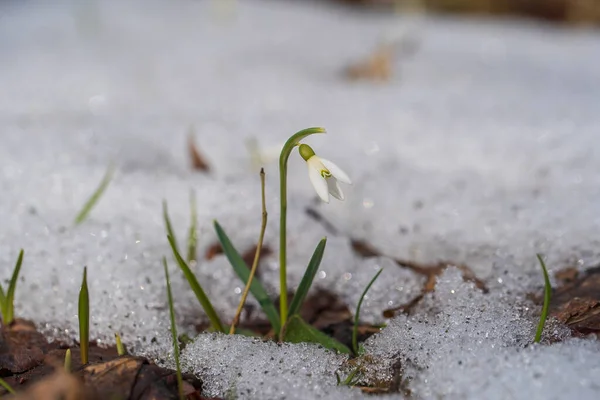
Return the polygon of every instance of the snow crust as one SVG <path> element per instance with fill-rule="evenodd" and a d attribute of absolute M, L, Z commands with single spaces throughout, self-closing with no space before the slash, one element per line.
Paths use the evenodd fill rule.
<path fill-rule="evenodd" d="M 535 252 L 543 252 L 551 273 L 568 265 L 586 269 L 600 262 L 600 174 L 597 99 L 600 89 L 600 35 L 595 31 L 564 30 L 518 21 L 492 22 L 429 18 L 418 25 L 419 51 L 409 58 L 400 57 L 390 83 L 346 82 L 341 69 L 368 54 L 384 38 L 412 25 L 410 17 L 360 13 L 302 2 L 236 1 L 228 12 L 215 1 L 154 1 L 4 2 L 0 5 L 0 277 L 8 279 L 20 248 L 25 248 L 25 259 L 16 294 L 16 315 L 34 320 L 51 338 L 77 338 L 77 296 L 84 266 L 88 266 L 93 336 L 103 343 L 112 342 L 116 330 L 133 350 L 169 362 L 168 316 L 161 257 L 170 255 L 161 215 L 161 200 L 166 199 L 181 247 L 189 224 L 189 192 L 195 189 L 199 216 L 199 256 L 216 240 L 211 221 L 217 218 L 242 252 L 256 244 L 260 221 L 259 177 L 244 143 L 254 136 L 264 148 L 280 144 L 296 131 L 311 126 L 325 126 L 329 133 L 309 140 L 317 153 L 341 166 L 351 177 L 355 185 L 343 187 L 347 201 L 318 204 L 300 157 L 291 157 L 289 174 L 288 247 L 290 287 L 297 284 L 318 240 L 328 235 L 328 246 L 315 286 L 335 290 L 353 311 L 363 288 L 380 267 L 386 268 L 366 299 L 361 314 L 365 322 L 390 324 L 364 346 L 376 360 L 364 377 L 392 378 L 398 361 L 408 389 L 418 398 L 505 399 L 598 398 L 598 343 L 570 338 L 556 344 L 531 345 L 539 310 L 524 295 L 543 286 Z M 309 345 L 282 345 L 203 333 L 183 353 L 185 369 L 206 379 L 207 394 L 224 396 L 233 391 L 241 398 L 362 398 L 361 391 L 335 386 L 335 372 L 348 373 L 344 358 Z M 468 265 L 490 290 L 487 295 L 461 280 L 458 270 L 448 269 L 412 315 L 385 321 L 380 310 L 408 302 L 419 293 L 424 278 L 397 266 L 388 256 L 426 264 L 441 261 Z M 222 255 L 193 267 L 224 321 L 232 318 L 242 286 Z M 275 251 L 262 265 L 264 284 L 277 294 L 278 178 L 276 163 L 266 164 L 269 222 L 265 243 Z M 188 333 L 205 318 L 187 284 L 169 257 L 179 328 Z M 73 218 L 96 187 L 112 160 L 117 168 L 113 181 L 86 223 L 73 227 Z M 208 175 L 189 170 L 186 149 L 187 133 L 193 124 L 199 147 L 212 168 Z M 367 240 L 387 256 L 363 259 L 351 250 L 350 239 Z M 307 206 L 316 209 L 336 228 L 335 234 L 306 214 Z M 548 333 L 566 339 L 565 328 L 551 323 Z"/>

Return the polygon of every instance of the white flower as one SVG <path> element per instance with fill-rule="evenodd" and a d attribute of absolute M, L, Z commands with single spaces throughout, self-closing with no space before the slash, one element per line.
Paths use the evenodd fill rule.
<path fill-rule="evenodd" d="M 348 184 L 352 183 L 349 177 L 344 171 L 331 161 L 316 156 L 311 147 L 305 144 L 301 144 L 299 148 L 300 154 L 307 163 L 308 167 L 310 180 L 318 195 L 324 202 L 329 203 L 329 194 L 340 200 L 344 200 L 344 195 L 339 185 L 338 181 Z"/>

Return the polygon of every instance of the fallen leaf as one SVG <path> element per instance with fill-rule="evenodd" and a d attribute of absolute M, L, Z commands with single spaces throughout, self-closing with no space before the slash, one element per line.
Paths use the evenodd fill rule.
<path fill-rule="evenodd" d="M 189 155 L 191 160 L 192 168 L 199 171 L 208 172 L 210 169 L 209 165 L 198 149 L 195 140 L 195 136 L 193 128 L 190 128 L 190 131 L 188 135 L 188 147 Z"/>

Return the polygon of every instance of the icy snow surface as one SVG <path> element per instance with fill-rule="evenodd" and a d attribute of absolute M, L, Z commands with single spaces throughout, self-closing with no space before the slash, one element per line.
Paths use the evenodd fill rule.
<path fill-rule="evenodd" d="M 542 279 L 534 253 L 543 252 L 551 272 L 571 264 L 584 269 L 600 261 L 600 176 L 598 95 L 600 91 L 600 35 L 596 32 L 564 30 L 520 22 L 479 22 L 431 18 L 416 24 L 405 18 L 317 6 L 309 2 L 259 1 L 180 1 L 128 2 L 3 2 L 0 6 L 0 258 L 3 279 L 8 278 L 20 248 L 25 248 L 25 260 L 16 296 L 16 314 L 36 321 L 50 337 L 76 338 L 77 297 L 83 266 L 88 265 L 93 336 L 108 342 L 116 330 L 135 351 L 170 362 L 164 282 L 160 258 L 170 254 L 161 217 L 161 201 L 166 198 L 181 246 L 189 223 L 189 190 L 196 190 L 199 220 L 200 255 L 215 241 L 211 220 L 218 219 L 241 250 L 256 243 L 260 222 L 259 181 L 244 142 L 254 136 L 264 148 L 278 145 L 302 127 L 325 126 L 329 133 L 309 140 L 319 154 L 336 162 L 352 176 L 355 185 L 345 188 L 346 202 L 317 203 L 301 160 L 295 154 L 290 163 L 288 246 L 290 286 L 296 285 L 318 239 L 328 234 L 328 248 L 315 286 L 336 290 L 353 309 L 364 286 L 380 267 L 386 268 L 365 301 L 362 315 L 365 321 L 384 322 L 380 310 L 405 303 L 418 294 L 423 279 L 385 257 L 363 259 L 352 253 L 349 238 L 365 239 L 387 255 L 421 263 L 444 260 L 468 265 L 491 289 L 488 295 L 462 281 L 454 268 L 442 274 L 435 292 L 427 296 L 410 317 L 397 317 L 365 346 L 377 361 L 365 374 L 387 379 L 400 361 L 406 386 L 416 398 L 499 399 L 599 398 L 598 343 L 569 339 L 559 344 L 530 346 L 539 309 L 525 299 L 525 293 L 541 289 Z M 182 353 L 186 368 L 206 380 L 207 394 L 245 398 L 361 398 L 361 392 L 335 386 L 335 372 L 348 373 L 345 359 L 313 346 L 272 344 L 206 334 L 201 336 Z M 367 55 L 382 38 L 393 36 L 412 26 L 420 45 L 416 54 L 399 62 L 390 83 L 348 82 L 341 75 L 344 66 Z M 193 267 L 219 312 L 227 321 L 232 317 L 241 287 L 222 255 Z M 175 301 L 182 330 L 204 318 L 189 287 L 171 261 Z M 74 228 L 73 218 L 100 181 L 111 160 L 118 172 L 87 222 Z M 278 184 L 276 164 L 267 165 L 269 224 L 265 242 L 276 251 L 278 232 Z M 194 124 L 197 142 L 212 167 L 210 175 L 189 170 L 186 149 L 187 131 Z M 278 287 L 276 253 L 262 264 L 265 285 L 275 294 Z M 304 213 L 307 206 L 315 209 L 337 228 L 335 235 Z M 550 324 L 548 333 L 564 337 L 564 328 Z"/>

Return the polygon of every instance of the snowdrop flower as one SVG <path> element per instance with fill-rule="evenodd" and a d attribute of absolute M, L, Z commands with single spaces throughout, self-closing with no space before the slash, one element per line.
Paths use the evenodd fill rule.
<path fill-rule="evenodd" d="M 299 147 L 299 152 L 303 159 L 307 162 L 310 180 L 318 195 L 324 202 L 329 203 L 329 194 L 340 200 L 344 200 L 344 195 L 337 181 L 351 185 L 351 181 L 347 174 L 331 161 L 318 157 L 310 146 L 302 143 Z"/>

